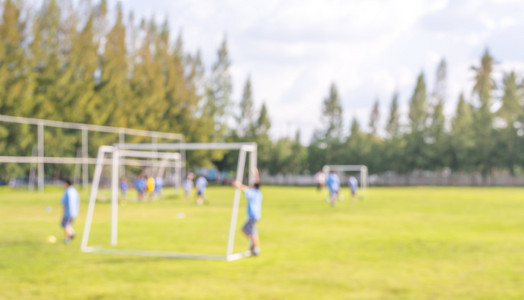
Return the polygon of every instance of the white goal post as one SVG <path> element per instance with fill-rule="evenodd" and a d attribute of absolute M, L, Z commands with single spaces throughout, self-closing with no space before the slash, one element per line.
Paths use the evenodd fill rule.
<path fill-rule="evenodd" d="M 257 168 L 257 147 L 256 143 L 168 143 L 164 144 L 116 144 L 112 146 L 101 146 L 98 151 L 97 162 L 94 175 L 81 245 L 81 251 L 91 253 L 150 256 L 159 257 L 194 259 L 223 260 L 230 261 L 252 255 L 250 251 L 246 251 L 238 253 L 233 253 L 241 193 L 239 189 L 235 189 L 230 224 L 227 246 L 225 254 L 202 254 L 169 252 L 138 250 L 112 249 L 88 246 L 89 236 L 93 218 L 98 188 L 106 154 L 112 154 L 112 166 L 111 223 L 111 246 L 117 246 L 118 224 L 118 200 L 119 160 L 123 157 L 144 157 L 151 158 L 153 154 L 160 158 L 164 155 L 179 155 L 178 153 L 168 152 L 155 152 L 159 151 L 211 150 L 239 150 L 239 157 L 237 167 L 236 179 L 242 183 L 247 154 L 249 152 L 249 169 Z M 254 175 L 249 171 L 249 185 L 254 182 Z"/>
<path fill-rule="evenodd" d="M 368 170 L 367 166 L 363 165 L 325 165 L 322 170 L 326 174 L 330 172 L 330 171 L 341 172 L 359 172 L 360 174 L 360 178 L 359 182 L 362 190 L 364 192 L 366 192 L 368 187 Z"/>

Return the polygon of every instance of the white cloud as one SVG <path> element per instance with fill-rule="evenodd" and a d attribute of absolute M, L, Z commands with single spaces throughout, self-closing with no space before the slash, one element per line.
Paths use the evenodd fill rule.
<path fill-rule="evenodd" d="M 168 15 L 175 33 L 182 27 L 186 49 L 193 52 L 201 48 L 205 62 L 209 66 L 214 62 L 219 44 L 226 32 L 233 65 L 231 70 L 234 78 L 234 97 L 240 98 L 245 78 L 251 73 L 255 99 L 258 107 L 262 101 L 267 101 L 275 137 L 289 134 L 289 128 L 301 128 L 303 141 L 308 141 L 314 128 L 319 126 L 320 107 L 332 81 L 337 84 L 346 113 L 346 127 L 351 116 L 356 114 L 365 128 L 371 106 L 377 96 L 384 107 L 388 108 L 394 91 L 399 91 L 401 108 L 405 110 L 419 71 L 425 72 L 429 90 L 433 84 L 433 74 L 442 56 L 448 61 L 448 96 L 447 113 L 452 114 L 460 90 L 469 94 L 472 76 L 469 67 L 479 61 L 485 47 L 489 46 L 497 61 L 507 61 L 509 68 L 516 66 L 524 50 L 524 43 L 514 37 L 524 31 L 524 2 L 516 0 L 467 0 L 461 1 L 439 0 L 346 1 L 338 0 L 242 1 L 238 0 L 210 1 L 151 1 L 127 0 L 123 5 L 139 15 Z M 382 111 L 382 117 L 386 118 L 388 111 Z"/>

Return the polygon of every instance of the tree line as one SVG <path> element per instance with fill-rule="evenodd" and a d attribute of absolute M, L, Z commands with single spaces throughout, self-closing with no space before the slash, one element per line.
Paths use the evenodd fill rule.
<path fill-rule="evenodd" d="M 332 85 L 328 95 L 322 104 L 325 128 L 317 130 L 308 149 L 309 154 L 316 154 L 317 159 L 309 159 L 311 169 L 317 169 L 324 164 L 366 164 L 373 173 L 392 171 L 398 174 L 408 173 L 417 170 L 443 171 L 444 169 L 467 173 L 480 173 L 484 177 L 504 172 L 514 175 L 522 173 L 524 164 L 524 104 L 523 92 L 524 82 L 514 71 L 504 74 L 502 81 L 497 83 L 494 78 L 494 58 L 486 49 L 479 64 L 471 67 L 473 81 L 473 90 L 460 93 L 454 115 L 448 119 L 443 112 L 446 101 L 447 64 L 444 59 L 437 65 L 433 89 L 429 91 L 423 71 L 416 79 L 414 89 L 409 99 L 407 121 L 403 122 L 399 109 L 399 94 L 394 92 L 386 117 L 387 121 L 382 134 L 378 134 L 380 113 L 378 99 L 372 106 L 367 130 L 363 129 L 355 117 L 351 122 L 349 134 L 343 134 L 342 108 L 336 86 Z"/>
<path fill-rule="evenodd" d="M 300 130 L 294 136 L 273 140 L 270 135 L 271 123 L 269 109 L 265 103 L 256 107 L 250 77 L 246 78 L 241 98 L 236 101 L 232 96 L 231 60 L 225 36 L 217 48 L 215 61 L 208 69 L 203 62 L 199 51 L 192 53 L 185 51 L 181 32 L 173 36 L 167 20 L 159 24 L 153 19 L 136 20 L 133 14 L 125 15 L 121 4 L 110 10 L 105 0 L 94 4 L 87 0 L 44 0 L 36 9 L 23 0 L 5 0 L 0 5 L 2 18 L 0 22 L 0 114 L 159 131 L 184 133 L 187 142 L 218 142 L 251 141 L 259 145 L 259 166 L 271 174 L 313 173 L 326 164 L 367 164 L 372 173 L 390 171 L 405 173 L 415 170 L 441 170 L 445 168 L 466 172 L 480 172 L 485 175 L 496 170 L 504 170 L 513 174 L 521 172 L 524 164 L 523 144 L 524 104 L 522 100 L 522 80 L 514 71 L 506 75 L 502 83 L 493 80 L 493 58 L 487 49 L 479 65 L 472 69 L 475 81 L 473 91 L 460 96 L 454 117 L 446 120 L 443 110 L 446 100 L 446 64 L 444 60 L 438 66 L 433 90 L 428 92 L 423 72 L 418 77 L 409 104 L 408 122 L 402 122 L 399 107 L 399 94 L 393 94 L 385 128 L 379 126 L 381 117 L 378 100 L 373 103 L 368 126 L 364 129 L 355 117 L 351 120 L 349 133 L 345 131 L 341 100 L 335 83 L 330 86 L 326 97 L 321 103 L 323 125 L 314 132 L 309 145 L 301 145 Z M 32 155 L 36 141 L 36 129 L 28 125 L 0 124 L 0 154 L 5 155 Z M 46 156 L 74 156 L 82 143 L 78 132 L 59 129 L 46 129 Z M 213 166 L 223 169 L 234 169 L 237 154 L 218 151 L 199 151 L 188 153 L 189 164 Z M 0 179 L 27 175 L 30 166 L 3 163 L 0 167 Z M 118 140 L 114 135 L 90 133 L 90 155 L 96 155 L 96 145 L 113 143 Z M 57 176 L 71 171 L 71 166 L 46 166 L 46 175 Z M 141 138 L 130 138 L 128 142 L 151 142 Z"/>

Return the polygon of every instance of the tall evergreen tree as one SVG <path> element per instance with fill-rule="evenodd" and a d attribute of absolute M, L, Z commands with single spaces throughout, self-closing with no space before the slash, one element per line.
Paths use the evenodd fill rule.
<path fill-rule="evenodd" d="M 56 0 L 45 0 L 33 21 L 33 40 L 31 44 L 31 51 L 33 59 L 34 69 L 35 86 L 33 100 L 33 117 L 48 119 L 61 119 L 60 115 L 61 113 L 57 106 L 56 91 L 57 93 L 57 78 L 60 78 L 62 69 L 60 53 L 60 44 L 61 14 L 60 9 Z"/>
<path fill-rule="evenodd" d="M 418 76 L 415 89 L 411 98 L 409 106 L 409 117 L 410 123 L 411 133 L 419 133 L 423 132 L 426 128 L 427 115 L 426 90 L 426 86 L 423 72 Z"/>
<path fill-rule="evenodd" d="M 61 102 L 64 108 L 64 120 L 73 122 L 88 123 L 93 119 L 86 119 L 87 114 L 96 115 L 100 112 L 93 111 L 92 103 L 100 102 L 95 93 L 95 86 L 96 84 L 94 76 L 98 68 L 98 53 L 97 55 L 98 44 L 95 42 L 93 25 L 94 19 L 94 11 L 91 11 L 87 20 L 80 32 L 71 29 L 71 44 L 69 54 L 68 62 L 63 80 Z M 72 21 L 71 27 L 76 29 L 77 23 Z"/>
<path fill-rule="evenodd" d="M 471 67 L 475 73 L 475 83 L 473 88 L 473 92 L 478 101 L 478 107 L 474 112 L 474 116 L 476 135 L 476 153 L 477 169 L 482 172 L 484 179 L 495 165 L 495 158 L 494 154 L 495 146 L 495 142 L 493 128 L 493 113 L 491 112 L 492 100 L 491 94 L 495 86 L 492 76 L 493 68 L 493 58 L 487 49 L 481 59 L 481 63 L 479 67 Z"/>
<path fill-rule="evenodd" d="M 250 135 L 253 136 L 253 130 L 255 126 L 254 113 L 254 106 L 252 92 L 252 87 L 250 77 L 248 77 L 245 83 L 240 104 L 240 113 L 236 118 L 237 124 L 236 131 L 236 135 L 241 139 L 245 138 L 249 138 Z"/>
<path fill-rule="evenodd" d="M 137 51 L 133 67 L 133 72 L 131 80 L 131 90 L 132 94 L 130 103 L 131 102 L 134 109 L 134 114 L 135 120 L 133 120 L 140 128 L 145 129 L 152 130 L 152 125 L 149 120 L 155 118 L 154 115 L 150 114 L 151 110 L 154 106 L 157 99 L 156 95 L 152 95 L 153 84 L 152 86 L 153 74 L 157 71 L 157 67 L 153 59 L 155 50 L 154 46 L 156 34 L 154 26 L 149 22 L 142 20 L 140 24 L 140 34 L 142 38 L 140 41 L 140 45 Z"/>
<path fill-rule="evenodd" d="M 124 127 L 136 127 L 138 122 L 136 114 L 136 110 L 140 110 L 140 106 L 134 106 L 134 103 L 130 103 L 130 92 L 128 78 L 129 69 L 127 56 L 126 41 L 126 29 L 123 20 L 123 11 L 120 3 L 117 7 L 115 23 L 107 34 L 103 54 L 100 59 L 100 78 L 97 86 L 98 96 L 95 100 L 90 103 L 90 111 L 99 112 L 97 115 L 88 115 L 92 123 Z M 100 7 L 100 14 L 105 11 L 104 7 Z M 100 5 L 104 5 L 103 1 Z"/>
<path fill-rule="evenodd" d="M 182 33 L 179 33 L 174 46 L 170 50 L 169 43 L 169 26 L 167 21 L 163 24 L 161 33 L 162 47 L 159 49 L 163 66 L 164 88 L 164 95 L 166 104 L 166 108 L 163 114 L 164 118 L 163 122 L 167 127 L 166 131 L 185 132 L 190 136 L 194 134 L 196 119 L 195 110 L 198 100 L 195 96 L 195 91 L 193 78 L 191 74 L 186 78 L 186 72 L 184 62 L 183 44 Z"/>
<path fill-rule="evenodd" d="M 446 94 L 446 88 L 447 68 L 445 60 L 443 58 L 437 67 L 435 84 L 431 99 L 431 114 L 429 117 L 430 121 L 427 135 L 430 145 L 426 148 L 429 159 L 429 169 L 440 169 L 448 165 L 447 153 L 447 149 L 449 149 L 448 140 L 446 139 L 445 124 L 446 120 L 443 112 Z"/>
<path fill-rule="evenodd" d="M 385 129 L 386 133 L 386 140 L 384 144 L 384 166 L 383 166 L 385 170 L 392 170 L 398 172 L 402 170 L 401 150 L 402 144 L 400 127 L 400 117 L 398 101 L 398 94 L 396 91 L 393 95 L 391 102 L 389 114 Z"/>
<path fill-rule="evenodd" d="M 496 114 L 500 117 L 505 121 L 507 127 L 514 126 L 514 122 L 517 118 L 521 111 L 522 93 L 517 85 L 517 80 L 515 72 L 511 72 L 505 76 L 504 81 L 504 94 L 501 100 L 501 106 Z"/>
<path fill-rule="evenodd" d="M 13 115 L 26 116 L 32 112 L 31 92 L 33 88 L 32 83 L 29 79 L 31 75 L 27 52 L 23 46 L 26 41 L 26 21 L 22 19 L 20 5 L 10 0 L 6 0 L 3 6 L 2 17 L 2 21 L 0 25 L 0 61 L 0 80 L 2 92 L 0 102 L 0 113 L 4 114 Z"/>
<path fill-rule="evenodd" d="M 367 163 L 368 169 L 374 172 L 379 172 L 388 169 L 384 169 L 384 162 L 383 160 L 384 156 L 382 152 L 384 150 L 383 139 L 378 135 L 378 131 L 380 116 L 379 105 L 379 101 L 377 98 L 370 113 L 369 122 L 369 129 L 370 131 L 367 137 L 367 147 L 368 149 L 364 157 L 360 163 Z"/>
<path fill-rule="evenodd" d="M 256 120 L 254 132 L 255 137 L 255 141 L 258 146 L 258 158 L 260 162 L 260 166 L 264 169 L 268 170 L 270 161 L 272 142 L 270 136 L 271 122 L 267 108 L 266 102 L 263 102 L 259 111 L 259 114 Z"/>
<path fill-rule="evenodd" d="M 370 134 L 371 136 L 375 136 L 377 135 L 378 125 L 380 118 L 379 105 L 379 101 L 377 98 L 374 104 L 370 115 L 369 122 Z"/>
<path fill-rule="evenodd" d="M 457 105 L 455 115 L 452 120 L 451 129 L 451 140 L 452 160 L 451 165 L 452 169 L 461 171 L 470 172 L 474 170 L 475 161 L 472 155 L 475 150 L 475 137 L 473 113 L 471 105 L 465 101 L 463 94 L 461 94 Z"/>
<path fill-rule="evenodd" d="M 150 46 L 154 49 L 150 66 L 147 71 L 147 90 L 149 91 L 149 95 L 145 99 L 147 102 L 148 109 L 144 118 L 144 124 L 146 129 L 155 130 L 166 131 L 170 129 L 164 124 L 164 113 L 166 109 L 165 92 L 165 78 L 163 70 L 165 67 L 164 52 L 169 48 L 168 35 L 168 28 L 165 26 L 161 32 L 153 19 L 151 19 L 148 26 L 148 33 Z"/>
<path fill-rule="evenodd" d="M 392 99 L 390 107 L 390 111 L 389 116 L 387 121 L 386 130 L 385 130 L 389 139 L 395 138 L 399 136 L 400 134 L 400 117 L 398 101 L 398 93 L 395 92 Z"/>
<path fill-rule="evenodd" d="M 335 84 L 336 83 L 332 83 L 329 90 L 329 94 L 324 100 L 322 106 L 322 119 L 325 127 L 324 132 L 324 139 L 330 143 L 334 142 L 338 142 L 342 139 L 343 133 L 343 111 L 339 97 L 337 88 Z"/>
<path fill-rule="evenodd" d="M 505 127 L 498 129 L 498 134 L 496 136 L 498 142 L 496 154 L 499 162 L 498 164 L 503 168 L 508 169 L 511 175 L 515 175 L 515 167 L 518 163 L 518 157 L 521 151 L 517 150 L 519 145 L 518 127 L 516 127 L 519 114 L 522 113 L 522 109 L 520 105 L 522 95 L 517 86 L 517 81 L 515 72 L 512 72 L 504 77 L 504 94 L 502 98 L 502 105 L 496 114 L 505 122 Z"/>
<path fill-rule="evenodd" d="M 410 101 L 409 114 L 410 126 L 411 130 L 407 136 L 406 134 L 406 146 L 404 158 L 405 160 L 405 166 L 409 169 L 424 169 L 428 167 L 426 144 L 425 138 L 427 127 L 426 125 L 427 119 L 426 85 L 423 73 L 418 76 L 416 86 Z"/>
<path fill-rule="evenodd" d="M 230 116 L 229 109 L 231 105 L 232 83 L 232 78 L 229 70 L 231 63 L 227 46 L 227 41 L 225 36 L 217 52 L 217 59 L 212 68 L 209 81 L 206 92 L 206 102 L 204 108 L 204 117 L 214 120 L 213 128 L 210 128 L 211 140 L 215 141 L 219 141 L 223 140 L 227 127 L 227 123 Z"/>
<path fill-rule="evenodd" d="M 32 94 L 33 86 L 31 78 L 32 75 L 27 51 L 23 46 L 27 40 L 26 31 L 26 20 L 22 20 L 20 2 L 7 0 L 3 2 L 0 29 L 0 114 L 14 115 L 19 116 L 31 116 L 32 110 Z M 0 152 L 4 155 L 31 155 L 32 144 L 34 137 L 32 133 L 34 127 L 26 125 L 14 124 L 0 124 Z M 6 164 L 0 165 L 0 174 L 23 175 L 27 170 L 28 165 Z"/>

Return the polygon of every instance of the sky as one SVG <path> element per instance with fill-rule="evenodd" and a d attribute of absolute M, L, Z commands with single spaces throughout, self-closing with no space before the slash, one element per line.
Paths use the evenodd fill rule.
<path fill-rule="evenodd" d="M 303 144 L 309 143 L 313 131 L 322 127 L 321 118 L 322 101 L 328 96 L 330 84 L 336 83 L 343 108 L 345 130 L 349 133 L 349 123 L 356 116 L 364 130 L 368 128 L 369 115 L 374 102 L 379 99 L 382 128 L 386 121 L 393 93 L 398 90 L 400 109 L 406 119 L 409 101 L 419 74 L 424 71 L 428 91 L 432 91 L 437 64 L 444 58 L 447 64 L 447 81 L 445 114 L 450 119 L 453 115 L 459 94 L 463 92 L 467 99 L 471 97 L 473 73 L 470 67 L 479 65 L 481 57 L 487 48 L 496 61 L 494 76 L 500 83 L 504 74 L 514 69 L 521 79 L 524 73 L 524 1 L 520 0 L 286 0 L 199 0 L 124 0 L 123 4 L 125 11 L 134 13 L 136 17 L 154 18 L 161 22 L 167 18 L 175 38 L 182 31 L 185 51 L 195 53 L 199 48 L 208 69 L 216 60 L 218 46 L 226 35 L 232 65 L 231 72 L 233 79 L 233 100 L 239 102 L 247 76 L 251 78 L 254 99 L 257 109 L 265 101 L 272 123 L 271 135 L 275 138 L 294 135 L 300 129 Z"/>

